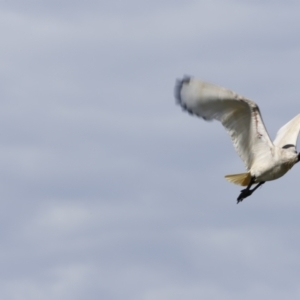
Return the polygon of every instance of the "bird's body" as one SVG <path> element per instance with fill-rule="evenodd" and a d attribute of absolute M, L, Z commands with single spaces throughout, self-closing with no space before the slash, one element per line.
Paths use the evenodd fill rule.
<path fill-rule="evenodd" d="M 183 109 L 206 120 L 217 120 L 221 122 L 230 135 L 236 150 L 245 164 L 247 169 L 247 173 L 229 175 L 225 176 L 230 182 L 246 186 L 239 197 L 238 202 L 250 195 L 259 186 L 265 182 L 277 179 L 287 173 L 300 158 L 300 156 L 296 151 L 296 144 L 298 135 L 300 128 L 300 114 L 294 118 L 279 130 L 273 144 L 270 139 L 263 122 L 259 108 L 256 103 L 237 94 L 227 89 L 188 77 L 186 77 L 177 82 L 175 89 L 175 97 Z M 259 184 L 250 191 L 250 187 L 255 183 Z"/>
<path fill-rule="evenodd" d="M 298 154 L 293 152 L 288 151 L 284 149 L 274 146 L 272 156 L 267 160 L 263 162 L 254 163 L 250 168 L 250 172 L 251 176 L 255 177 L 255 182 L 268 181 L 274 180 L 280 178 L 285 174 L 292 168 L 294 164 L 298 162 Z"/>

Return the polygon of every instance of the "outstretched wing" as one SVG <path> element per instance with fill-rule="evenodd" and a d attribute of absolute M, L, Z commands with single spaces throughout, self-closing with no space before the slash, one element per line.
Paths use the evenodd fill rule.
<path fill-rule="evenodd" d="M 299 114 L 282 127 L 279 130 L 273 143 L 277 146 L 281 148 L 292 149 L 292 151 L 296 151 L 296 148 L 297 140 L 300 128 L 300 114 Z"/>
<path fill-rule="evenodd" d="M 175 97 L 183 109 L 206 120 L 211 120 L 215 119 L 221 122 L 230 135 L 236 150 L 248 169 L 249 170 L 255 161 L 267 159 L 272 155 L 272 151 L 273 145 L 266 130 L 258 107 L 255 102 L 249 100 L 227 89 L 194 79 L 189 77 L 186 77 L 181 80 L 178 80 L 175 89 Z"/>

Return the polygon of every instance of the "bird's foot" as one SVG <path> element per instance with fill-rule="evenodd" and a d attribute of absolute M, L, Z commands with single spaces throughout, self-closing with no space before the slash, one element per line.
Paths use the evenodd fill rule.
<path fill-rule="evenodd" d="M 242 190 L 241 191 L 241 192 L 238 198 L 237 199 L 237 204 L 242 201 L 244 201 L 242 200 L 249 196 L 253 193 L 253 190 L 248 189 L 244 189 Z"/>

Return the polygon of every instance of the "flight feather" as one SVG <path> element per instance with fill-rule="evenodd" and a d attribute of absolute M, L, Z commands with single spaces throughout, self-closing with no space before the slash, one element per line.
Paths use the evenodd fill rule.
<path fill-rule="evenodd" d="M 296 151 L 297 138 L 298 138 L 300 127 L 300 114 L 299 114 L 291 120 L 279 129 L 279 130 L 273 143 L 277 146 L 282 148 L 284 147 L 288 149 L 288 148 L 292 148 L 293 151 Z"/>
<path fill-rule="evenodd" d="M 272 156 L 272 151 L 273 145 L 267 132 L 261 116 L 259 108 L 256 103 L 241 96 L 230 90 L 189 77 L 185 77 L 181 80 L 178 80 L 175 87 L 175 96 L 179 105 L 185 110 L 206 120 L 217 120 L 221 122 L 231 137 L 235 148 L 241 158 L 245 164 L 246 168 L 249 170 L 255 161 L 265 159 Z"/>

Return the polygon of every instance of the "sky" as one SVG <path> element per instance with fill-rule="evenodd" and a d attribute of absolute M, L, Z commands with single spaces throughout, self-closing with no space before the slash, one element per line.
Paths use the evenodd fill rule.
<path fill-rule="evenodd" d="M 1 34 L 0 61 L 0 263 L 0 300 L 82 300 L 158 300 L 205 299 L 209 300 L 300 299 L 300 206 L 298 194 L 300 168 L 296 165 L 284 178 L 267 183 L 237 206 L 236 200 L 241 188 L 226 181 L 223 175 L 244 172 L 244 165 L 235 152 L 229 137 L 218 122 L 206 122 L 183 112 L 175 102 L 173 92 L 176 79 L 188 74 L 230 89 L 258 103 L 268 131 L 272 139 L 280 127 L 300 112 L 299 91 L 300 46 L 299 35 L 299 1 L 239 1 L 235 0 L 185 1 L 95 1 L 73 1 L 2 0 L 0 4 Z"/>

